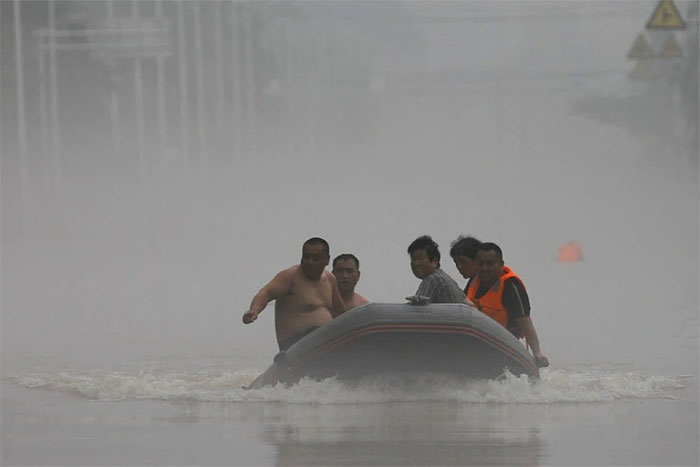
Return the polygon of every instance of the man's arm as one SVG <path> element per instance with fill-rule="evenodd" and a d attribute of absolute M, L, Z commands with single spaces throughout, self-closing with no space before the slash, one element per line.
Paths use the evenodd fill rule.
<path fill-rule="evenodd" d="M 525 289 L 516 279 L 509 279 L 504 283 L 503 304 L 508 312 L 509 318 L 525 336 L 527 344 L 531 347 L 533 354 L 538 361 L 538 366 L 545 367 L 549 365 L 548 359 L 541 351 L 538 335 L 530 317 L 530 305 L 529 298 Z"/>
<path fill-rule="evenodd" d="M 346 306 L 341 296 L 337 285 L 337 281 L 335 277 L 332 273 L 328 274 L 329 279 L 332 289 L 332 304 L 331 313 L 334 319 L 335 318 L 347 310 Z"/>
<path fill-rule="evenodd" d="M 433 274 L 423 278 L 414 296 L 417 297 L 428 297 L 432 302 L 436 295 L 438 287 L 438 284 Z"/>
<path fill-rule="evenodd" d="M 525 334 L 526 341 L 531 348 L 534 356 L 538 359 L 538 366 L 546 367 L 550 365 L 548 359 L 541 351 L 537 332 L 531 319 L 530 316 L 517 318 L 516 323 L 517 327 Z"/>
<path fill-rule="evenodd" d="M 258 315 L 267 305 L 271 301 L 283 297 L 289 290 L 291 284 L 294 271 L 293 269 L 287 269 L 279 273 L 254 296 L 249 309 L 243 315 L 242 319 L 244 324 L 249 324 L 255 321 Z"/>
<path fill-rule="evenodd" d="M 465 295 L 465 297 L 464 301 L 467 305 L 475 308 L 479 308 L 478 304 L 467 297 L 468 290 L 472 281 L 473 278 L 470 277 L 463 291 Z"/>

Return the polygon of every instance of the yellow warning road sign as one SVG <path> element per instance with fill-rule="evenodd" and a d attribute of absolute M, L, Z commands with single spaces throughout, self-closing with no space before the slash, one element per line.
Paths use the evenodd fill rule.
<path fill-rule="evenodd" d="M 643 33 L 639 33 L 627 54 L 627 59 L 649 59 L 654 57 L 654 52 L 646 38 L 646 37 Z"/>
<path fill-rule="evenodd" d="M 683 55 L 682 51 L 675 38 L 672 32 L 671 34 L 665 42 L 659 55 L 662 57 L 669 58 L 682 57 Z"/>
<path fill-rule="evenodd" d="M 648 22 L 646 27 L 649 29 L 685 29 L 686 25 L 679 12 L 672 0 L 660 0 Z"/>

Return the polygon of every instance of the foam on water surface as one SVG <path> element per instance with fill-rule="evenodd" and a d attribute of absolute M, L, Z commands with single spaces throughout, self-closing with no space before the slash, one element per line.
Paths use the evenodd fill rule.
<path fill-rule="evenodd" d="M 471 403 L 531 404 L 611 402 L 617 400 L 657 398 L 676 399 L 674 392 L 685 387 L 684 380 L 694 377 L 690 375 L 670 376 L 652 375 L 638 372 L 589 367 L 562 369 L 544 369 L 540 383 L 534 382 L 524 376 L 518 377 L 508 374 L 498 380 L 472 380 L 435 374 L 397 374 L 369 377 L 350 383 L 329 379 L 318 381 L 304 378 L 296 384 L 287 386 L 281 384 L 254 390 L 243 389 L 259 375 L 260 370 L 205 369 L 198 371 L 141 370 L 116 372 L 97 369 L 92 370 L 49 372 L 29 372 L 7 376 L 6 380 L 19 387 L 65 392 L 92 400 L 105 401 L 144 400 L 222 402 L 277 402 L 293 404 L 348 404 L 429 401 L 451 401 Z"/>

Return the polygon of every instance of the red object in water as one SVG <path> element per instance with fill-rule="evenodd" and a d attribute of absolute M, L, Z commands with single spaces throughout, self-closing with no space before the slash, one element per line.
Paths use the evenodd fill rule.
<path fill-rule="evenodd" d="M 558 262 L 580 262 L 583 258 L 582 246 L 578 243 L 574 242 L 569 242 L 559 247 L 558 258 Z"/>

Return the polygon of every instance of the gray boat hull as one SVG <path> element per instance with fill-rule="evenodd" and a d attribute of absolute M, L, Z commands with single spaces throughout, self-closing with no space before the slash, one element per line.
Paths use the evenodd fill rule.
<path fill-rule="evenodd" d="M 422 305 L 373 303 L 349 311 L 304 337 L 285 351 L 276 355 L 273 364 L 248 387 L 256 388 L 279 383 L 293 383 L 304 377 L 319 379 L 334 377 L 340 380 L 355 380 L 369 375 L 393 373 L 415 373 L 420 372 L 439 373 L 477 378 L 498 378 L 507 370 L 516 375 L 525 374 L 538 380 L 539 372 L 534 358 L 514 336 L 499 324 L 479 311 L 462 304 L 438 304 Z"/>

